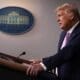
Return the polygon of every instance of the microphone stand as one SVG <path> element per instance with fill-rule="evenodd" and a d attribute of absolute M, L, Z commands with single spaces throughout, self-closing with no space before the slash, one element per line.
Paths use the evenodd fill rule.
<path fill-rule="evenodd" d="M 26 52 L 23 52 L 16 57 L 18 58 L 22 57 L 20 56 L 26 55 Z"/>

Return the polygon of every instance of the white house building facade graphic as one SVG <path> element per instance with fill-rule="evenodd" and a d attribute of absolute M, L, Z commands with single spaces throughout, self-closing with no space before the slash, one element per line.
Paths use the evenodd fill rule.
<path fill-rule="evenodd" d="M 23 24 L 28 24 L 29 22 L 29 18 L 30 17 L 21 15 L 14 11 L 11 12 L 7 15 L 0 15 L 0 24 L 12 24 L 16 25 Z"/>

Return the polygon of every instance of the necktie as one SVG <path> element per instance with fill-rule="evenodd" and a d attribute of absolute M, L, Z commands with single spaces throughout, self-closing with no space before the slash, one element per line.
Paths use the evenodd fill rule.
<path fill-rule="evenodd" d="M 66 46 L 70 38 L 70 33 L 66 33 L 66 35 L 62 44 L 61 49 Z"/>
<path fill-rule="evenodd" d="M 65 47 L 68 42 L 70 38 L 70 33 L 67 33 L 65 39 Z"/>

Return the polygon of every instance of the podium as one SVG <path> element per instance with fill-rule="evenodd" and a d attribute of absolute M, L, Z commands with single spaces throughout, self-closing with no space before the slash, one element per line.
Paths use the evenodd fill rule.
<path fill-rule="evenodd" d="M 0 66 L 0 80 L 30 80 L 32 79 L 25 74 L 26 73 L 21 72 L 11 69 L 8 68 L 3 66 Z"/>
<path fill-rule="evenodd" d="M 20 63 L 28 63 L 29 65 L 30 62 L 26 60 L 25 60 L 15 57 L 1 53 L 0 54 L 0 80 L 33 80 L 28 76 L 26 75 L 26 71 L 25 71 L 26 69 L 27 68 Z"/>

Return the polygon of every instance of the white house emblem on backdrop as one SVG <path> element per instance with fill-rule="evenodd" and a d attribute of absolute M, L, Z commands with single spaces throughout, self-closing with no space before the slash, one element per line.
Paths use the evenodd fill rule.
<path fill-rule="evenodd" d="M 9 34 L 22 34 L 22 33 L 30 31 L 32 29 L 34 22 L 34 18 L 32 14 L 27 10 L 23 8 L 17 7 L 4 7 L 6 8 L 2 8 L 0 11 L 0 30 Z"/>

